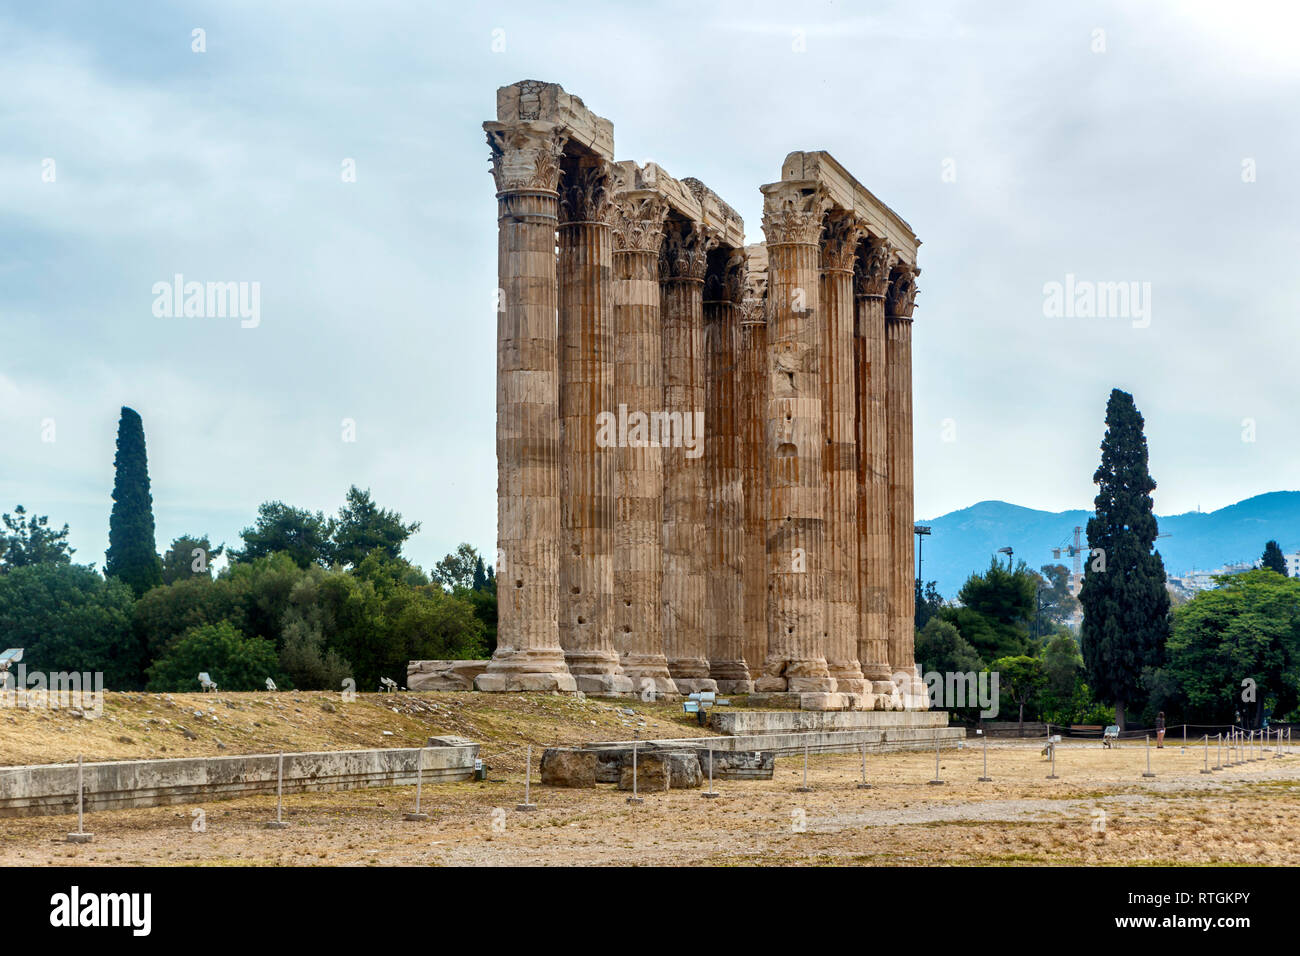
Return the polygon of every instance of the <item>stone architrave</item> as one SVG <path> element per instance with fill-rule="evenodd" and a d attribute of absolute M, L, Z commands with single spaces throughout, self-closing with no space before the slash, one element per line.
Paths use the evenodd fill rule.
<path fill-rule="evenodd" d="M 617 695 L 631 693 L 633 685 L 623 672 L 612 639 L 613 622 L 616 424 L 614 402 L 613 296 L 611 217 L 612 213 L 611 166 L 600 158 L 581 156 L 563 165 L 559 208 L 558 269 L 559 406 L 561 446 L 559 640 L 578 689 L 589 694 Z"/>
<path fill-rule="evenodd" d="M 768 489 L 767 557 L 769 638 L 763 674 L 756 682 L 757 691 L 827 694 L 836 688 L 825 661 L 824 504 L 819 294 L 820 238 L 828 201 L 815 183 L 781 182 L 764 186 L 764 227 L 768 253 L 768 353 L 769 401 L 766 438 Z"/>
<path fill-rule="evenodd" d="M 888 379 L 886 366 L 885 295 L 894 254 L 887 241 L 873 236 L 860 245 L 854 273 L 855 313 L 855 387 L 857 407 L 858 469 L 858 529 L 859 659 L 866 678 L 872 682 L 872 690 L 881 701 L 894 694 L 889 653 L 889 599 L 893 573 L 889 516 L 890 501 L 887 414 Z"/>
<path fill-rule="evenodd" d="M 616 449 L 616 509 L 614 559 L 614 640 L 624 671 L 642 696 L 676 695 L 679 691 L 669 672 L 663 646 L 663 449 L 649 440 L 650 415 L 663 407 L 661 298 L 658 265 L 668 204 L 654 192 L 616 192 L 613 211 L 614 319 L 615 369 L 614 384 L 616 412 L 627 420 L 627 433 Z"/>
<path fill-rule="evenodd" d="M 535 120 L 485 123 L 498 199 L 498 351 L 497 380 L 498 536 L 498 646 L 486 672 L 475 679 L 475 688 L 485 691 L 576 691 L 576 682 L 568 669 L 558 637 L 560 451 L 558 405 L 556 233 L 560 164 L 566 136 L 560 125 Z"/>
<path fill-rule="evenodd" d="M 703 346 L 703 288 L 709 249 L 716 245 L 716 238 L 699 222 L 674 219 L 666 222 L 660 265 L 662 323 L 663 407 L 656 436 L 663 447 L 663 620 L 664 650 L 674 682 L 682 694 L 717 689 L 710 675 L 707 641 L 706 598 L 708 568 L 704 466 L 705 360 Z"/>
<path fill-rule="evenodd" d="M 886 361 L 888 372 L 888 412 L 889 504 L 892 571 L 889 598 L 889 658 L 895 681 L 903 698 L 903 708 L 910 710 L 925 709 L 926 695 L 914 661 L 913 450 L 911 348 L 912 315 L 917 291 L 916 280 L 919 270 L 901 262 L 892 269 L 886 297 Z"/>
<path fill-rule="evenodd" d="M 855 384 L 853 268 L 859 241 L 866 229 L 850 212 L 834 211 L 828 217 L 821 245 L 823 275 L 821 381 L 822 385 L 823 471 L 825 490 L 825 552 L 826 622 L 825 651 L 830 676 L 835 679 L 837 692 L 863 695 L 868 689 L 858 659 L 859 614 L 858 609 L 857 445 L 855 413 Z"/>
<path fill-rule="evenodd" d="M 742 250 L 719 248 L 712 254 L 704 288 L 704 348 L 706 361 L 705 418 L 707 427 L 704 447 L 708 578 L 706 617 L 710 674 L 721 693 L 747 693 L 754 688 L 744 655 L 745 624 L 744 553 L 745 536 L 741 446 L 741 421 L 739 351 L 740 319 L 744 292 L 746 257 Z"/>

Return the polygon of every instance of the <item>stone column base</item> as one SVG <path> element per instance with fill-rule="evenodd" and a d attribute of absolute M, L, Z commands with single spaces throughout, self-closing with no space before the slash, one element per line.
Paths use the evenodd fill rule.
<path fill-rule="evenodd" d="M 631 681 L 627 678 L 620 664 L 617 653 L 612 651 L 565 651 L 565 659 L 569 672 L 577 678 L 579 689 L 587 693 L 600 693 L 604 691 L 612 693 L 630 693 L 633 688 Z M 584 678 L 595 678 L 595 680 L 584 680 Z"/>
<path fill-rule="evenodd" d="M 742 660 L 711 661 L 710 668 L 710 677 L 715 681 L 718 693 L 739 694 L 748 694 L 755 688 L 746 663 Z"/>
<path fill-rule="evenodd" d="M 633 683 L 633 691 L 636 695 L 644 697 L 648 690 L 656 697 L 678 697 L 680 693 L 668 669 L 666 659 L 660 655 L 642 655 L 628 654 L 621 657 L 621 663 L 624 673 Z"/>
<path fill-rule="evenodd" d="M 680 694 L 685 695 L 702 692 L 717 692 L 718 688 L 717 682 L 711 678 L 691 678 L 675 677 L 674 681 Z"/>
<path fill-rule="evenodd" d="M 702 658 L 668 660 L 668 668 L 680 694 L 684 695 L 708 691 L 717 692 L 717 683 L 709 674 L 709 663 Z"/>
<path fill-rule="evenodd" d="M 544 692 L 577 693 L 578 687 L 575 679 L 571 674 L 511 673 L 484 673 L 475 679 L 474 686 L 475 690 L 483 692 Z"/>
<path fill-rule="evenodd" d="M 738 680 L 718 679 L 716 682 L 718 692 L 723 693 L 736 695 L 741 694 L 751 694 L 754 690 L 755 682 L 751 680 Z"/>
<path fill-rule="evenodd" d="M 637 687 L 631 679 L 623 674 L 587 674 L 580 673 L 573 675 L 578 689 L 587 695 L 598 696 L 629 697 L 636 696 Z"/>
<path fill-rule="evenodd" d="M 557 648 L 552 650 L 498 648 L 486 671 L 474 679 L 474 689 L 485 692 L 519 692 L 524 691 L 576 693 L 578 688 L 575 679 L 565 664 L 563 652 Z"/>

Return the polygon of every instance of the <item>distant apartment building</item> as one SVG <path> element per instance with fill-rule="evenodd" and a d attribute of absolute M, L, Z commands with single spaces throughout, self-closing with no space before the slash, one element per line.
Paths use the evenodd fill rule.
<path fill-rule="evenodd" d="M 1218 576 L 1236 574 L 1251 570 L 1260 566 L 1260 561 L 1242 562 L 1227 564 L 1213 570 L 1191 570 L 1177 577 L 1167 576 L 1167 586 L 1174 592 L 1189 598 L 1201 591 L 1211 589 L 1217 586 L 1214 578 Z M 1289 573 L 1294 576 L 1294 572 L 1290 571 L 1292 564 L 1292 558 L 1296 559 L 1295 567 L 1300 567 L 1300 552 L 1287 556 Z"/>

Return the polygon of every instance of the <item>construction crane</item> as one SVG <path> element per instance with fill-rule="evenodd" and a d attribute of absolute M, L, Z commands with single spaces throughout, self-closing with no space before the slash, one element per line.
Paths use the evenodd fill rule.
<path fill-rule="evenodd" d="M 1081 555 L 1089 550 L 1081 544 L 1081 537 L 1083 530 L 1083 526 L 1075 526 L 1073 530 L 1073 540 L 1051 549 L 1054 558 L 1059 560 L 1063 551 L 1072 559 L 1072 569 L 1070 589 L 1073 597 L 1078 597 L 1081 584 Z M 1163 538 L 1171 536 L 1170 532 L 1158 533 L 1156 538 Z"/>
<path fill-rule="evenodd" d="M 1072 543 L 1065 543 L 1051 550 L 1054 558 L 1059 560 L 1063 550 L 1072 560 L 1072 571 L 1070 589 L 1072 596 L 1077 598 L 1081 584 L 1081 555 L 1086 549 L 1081 546 L 1081 535 L 1083 530 L 1082 526 L 1074 526 Z"/>

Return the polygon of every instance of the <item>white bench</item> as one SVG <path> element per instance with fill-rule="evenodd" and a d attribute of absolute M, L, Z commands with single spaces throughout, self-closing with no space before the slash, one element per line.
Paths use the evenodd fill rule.
<path fill-rule="evenodd" d="M 197 678 L 204 692 L 216 692 L 219 686 L 213 681 L 212 681 L 208 672 L 200 672 Z"/>

